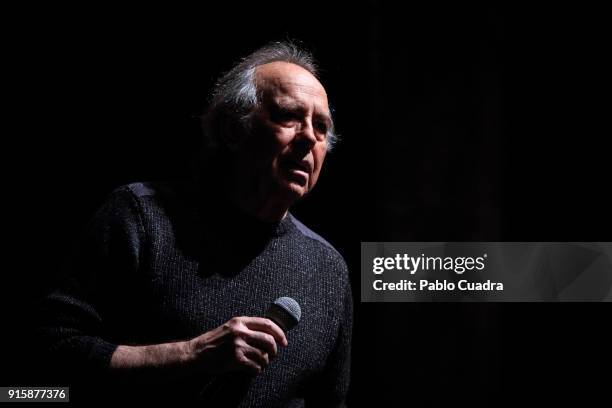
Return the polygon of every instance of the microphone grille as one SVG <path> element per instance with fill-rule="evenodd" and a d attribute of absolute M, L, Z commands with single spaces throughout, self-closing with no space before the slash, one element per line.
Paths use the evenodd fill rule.
<path fill-rule="evenodd" d="M 285 309 L 298 323 L 301 317 L 301 309 L 297 301 L 290 297 L 281 297 L 276 299 L 274 303 L 284 309 Z"/>
<path fill-rule="evenodd" d="M 298 303 L 293 298 L 287 297 L 280 297 L 271 304 L 266 314 L 267 317 L 279 324 L 284 331 L 290 330 L 297 325 L 301 317 L 301 309 Z"/>

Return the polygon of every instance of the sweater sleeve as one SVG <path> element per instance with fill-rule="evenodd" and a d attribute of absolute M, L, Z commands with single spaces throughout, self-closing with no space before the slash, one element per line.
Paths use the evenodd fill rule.
<path fill-rule="evenodd" d="M 345 287 L 341 321 L 335 346 L 327 361 L 325 369 L 321 376 L 317 376 L 306 397 L 307 407 L 344 407 L 350 380 L 351 350 L 352 325 L 353 321 L 353 303 L 351 287 L 348 281 Z"/>
<path fill-rule="evenodd" d="M 117 345 L 109 328 L 109 320 L 112 320 L 112 304 L 117 301 L 117 293 L 123 285 L 127 276 L 133 275 L 139 264 L 140 247 L 142 243 L 143 231 L 136 199 L 127 188 L 120 188 L 114 192 L 93 218 L 69 262 L 66 280 L 59 288 L 42 300 L 39 311 L 39 339 L 43 344 L 43 348 L 48 359 L 70 377 L 91 373 L 100 374 L 106 371 Z"/>

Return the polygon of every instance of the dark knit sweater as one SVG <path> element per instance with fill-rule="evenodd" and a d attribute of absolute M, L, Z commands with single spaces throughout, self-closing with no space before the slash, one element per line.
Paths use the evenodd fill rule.
<path fill-rule="evenodd" d="M 74 378 L 79 377 L 92 388 L 98 388 L 94 383 L 114 384 L 107 370 L 112 354 L 118 345 L 140 345 L 190 339 L 219 326 L 234 316 L 262 316 L 269 303 L 278 297 L 289 296 L 297 300 L 302 310 L 301 322 L 287 334 L 289 347 L 279 349 L 279 356 L 259 375 L 251 381 L 245 395 L 240 394 L 241 406 L 265 407 L 280 406 L 303 406 L 305 402 L 317 406 L 341 404 L 348 388 L 352 315 L 352 300 L 345 261 L 333 247 L 290 215 L 276 223 L 264 223 L 242 214 L 209 194 L 204 194 L 189 186 L 154 183 L 136 183 L 116 189 L 94 218 L 71 263 L 71 275 L 66 284 L 45 299 L 41 334 L 50 352 L 70 375 L 74 395 L 84 386 Z M 177 381 L 124 387 L 141 399 L 195 401 L 214 377 L 194 376 Z"/>

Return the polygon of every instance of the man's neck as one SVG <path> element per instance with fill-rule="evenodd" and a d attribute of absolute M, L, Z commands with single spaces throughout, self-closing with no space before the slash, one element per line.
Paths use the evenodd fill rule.
<path fill-rule="evenodd" d="M 258 200 L 255 196 L 242 195 L 237 192 L 232 195 L 232 203 L 243 212 L 263 222 L 276 222 L 280 221 L 286 217 L 288 213 L 289 206 L 282 203 L 276 202 Z"/>
<path fill-rule="evenodd" d="M 263 186 L 257 183 L 256 180 L 247 180 L 250 182 L 245 182 L 245 175 L 228 171 L 229 175 L 211 179 L 208 184 L 221 195 L 220 204 L 224 202 L 245 214 L 255 218 L 263 222 L 278 222 L 282 220 L 287 216 L 289 209 L 295 200 L 290 197 L 283 197 L 283 195 L 273 191 L 270 186 Z"/>

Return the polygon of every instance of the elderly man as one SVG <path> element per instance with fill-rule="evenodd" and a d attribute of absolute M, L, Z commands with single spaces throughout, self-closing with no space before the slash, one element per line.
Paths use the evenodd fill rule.
<path fill-rule="evenodd" d="M 71 264 L 72 275 L 65 285 L 45 299 L 41 334 L 51 354 L 82 381 L 72 382 L 75 399 L 80 391 L 96 398 L 114 387 L 138 399 L 194 400 L 221 406 L 342 406 L 348 388 L 352 315 L 352 298 L 344 259 L 329 243 L 303 225 L 288 210 L 314 188 L 335 137 L 326 92 L 317 78 L 311 55 L 288 43 L 273 43 L 254 52 L 218 81 L 210 105 L 203 118 L 205 144 L 196 184 L 136 183 L 117 189 L 95 216 Z M 270 302 L 284 295 L 297 300 L 303 315 L 295 328 L 285 333 L 273 320 L 263 317 Z"/>

